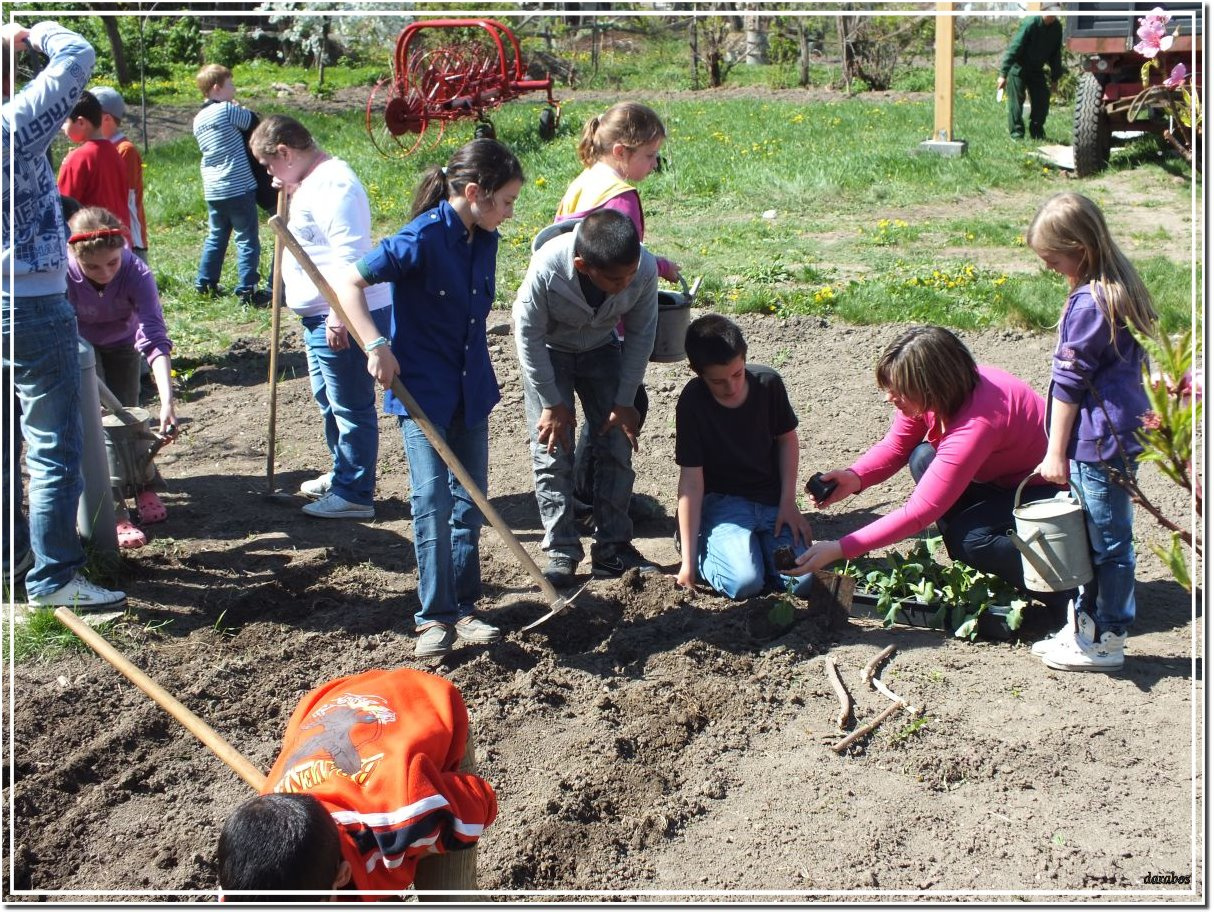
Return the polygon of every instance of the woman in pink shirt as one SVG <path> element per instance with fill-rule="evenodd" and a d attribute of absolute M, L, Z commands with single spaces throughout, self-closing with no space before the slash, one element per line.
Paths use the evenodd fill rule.
<path fill-rule="evenodd" d="M 876 367 L 877 382 L 896 411 L 889 433 L 850 467 L 822 474 L 836 488 L 815 506 L 827 507 L 893 476 L 906 465 L 917 485 L 905 505 L 838 540 L 814 543 L 787 574 L 798 576 L 897 542 L 937 523 L 950 558 L 998 576 L 1024 591 L 1024 580 L 1020 554 L 1006 533 L 1013 527 L 1012 509 L 1017 485 L 1033 473 L 1046 452 L 1045 400 L 1026 383 L 996 367 L 978 364 L 956 335 L 941 327 L 923 326 L 909 329 L 885 349 Z M 1032 594 L 1037 601 L 1051 607 L 1064 607 L 1074 591 Z M 1058 490 L 1049 484 L 1026 487 L 1022 501 L 1052 497 Z"/>

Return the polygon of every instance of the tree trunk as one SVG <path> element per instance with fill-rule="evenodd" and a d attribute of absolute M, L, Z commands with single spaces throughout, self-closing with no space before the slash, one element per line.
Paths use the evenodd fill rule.
<path fill-rule="evenodd" d="M 131 81 L 128 64 L 126 59 L 123 41 L 119 29 L 117 18 L 112 16 L 100 16 L 111 49 L 116 77 L 120 86 L 128 86 Z"/>
<path fill-rule="evenodd" d="M 766 22 L 762 17 L 754 16 L 747 16 L 745 22 L 745 60 L 748 65 L 759 65 L 768 63 L 767 53 L 768 49 Z"/>
<path fill-rule="evenodd" d="M 689 41 L 691 60 L 691 80 L 693 90 L 699 90 L 698 77 L 700 61 L 698 42 L 698 18 L 692 17 L 689 23 Z"/>
<path fill-rule="evenodd" d="M 810 47 L 808 30 L 803 21 L 799 19 L 798 24 L 799 55 L 798 64 L 799 69 L 798 78 L 798 85 L 803 88 L 809 86 Z"/>
<path fill-rule="evenodd" d="M 327 48 L 330 30 L 330 21 L 329 17 L 322 17 L 321 24 L 321 30 L 318 55 L 317 54 L 318 76 L 318 89 L 324 86 L 325 69 L 327 54 Z"/>

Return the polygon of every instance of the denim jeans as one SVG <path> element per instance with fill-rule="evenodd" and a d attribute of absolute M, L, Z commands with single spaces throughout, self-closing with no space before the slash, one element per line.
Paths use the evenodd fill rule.
<path fill-rule="evenodd" d="M 596 434 L 612 410 L 619 379 L 621 348 L 618 340 L 596 349 L 575 354 L 548 349 L 562 402 L 574 408 L 576 394 L 591 432 L 590 444 L 594 454 L 593 505 L 596 526 L 594 550 L 631 542 L 633 530 L 628 511 L 635 477 L 631 461 L 631 446 L 622 431 L 615 427 L 605 435 Z M 559 446 L 555 454 L 547 454 L 546 445 L 538 444 L 536 426 L 544 406 L 529 379 L 524 378 L 524 400 L 530 438 L 537 501 L 545 535 L 541 548 L 550 553 L 566 555 L 580 562 L 584 555 L 573 512 L 574 456 L 569 446 Z M 571 430 L 570 443 L 577 440 L 577 427 Z"/>
<path fill-rule="evenodd" d="M 1119 635 L 1126 634 L 1136 618 L 1135 581 L 1136 559 L 1133 544 L 1133 505 L 1128 492 L 1110 479 L 1109 466 L 1125 474 L 1127 467 L 1119 455 L 1104 464 L 1070 461 L 1070 478 L 1083 497 L 1086 524 L 1092 552 L 1094 578 L 1080 587 L 1076 608 L 1095 619 L 1097 639 L 1108 630 Z M 1135 466 L 1132 460 L 1128 472 L 1134 472 Z"/>
<path fill-rule="evenodd" d="M 1008 533 L 1014 528 L 1013 509 L 1016 490 L 984 483 L 972 482 L 937 522 L 950 558 L 999 577 L 1038 602 L 1052 609 L 1065 609 L 1068 601 L 1076 597 L 1075 589 L 1058 592 L 1030 591 L 1025 586 L 1021 555 Z M 923 443 L 914 448 L 907 466 L 917 484 L 935 457 L 935 450 L 930 444 Z M 1053 498 L 1058 492 L 1058 488 L 1050 484 L 1026 486 L 1021 497 L 1022 501 Z"/>
<path fill-rule="evenodd" d="M 407 417 L 399 417 L 409 471 L 414 542 L 418 574 L 418 595 L 421 606 L 414 618 L 418 627 L 437 622 L 452 624 L 473 611 L 481 593 L 479 538 L 484 518 L 469 493 L 448 468 L 415 421 Z M 436 429 L 481 490 L 487 492 L 488 460 L 488 418 L 470 426 L 465 425 L 460 408 L 449 426 Z"/>
<path fill-rule="evenodd" d="M 590 423 L 583 423 L 577 439 L 574 460 L 574 496 L 588 505 L 593 499 L 595 468 L 594 448 L 592 442 L 592 429 Z M 643 384 L 638 387 L 633 405 L 639 412 L 638 433 L 643 426 L 648 412 L 649 403 L 646 389 Z"/>
<path fill-rule="evenodd" d="M 29 474 L 29 520 L 21 511 L 20 480 L 12 465 L 16 451 L 8 437 L 10 423 L 4 422 L 3 484 L 5 500 L 12 505 L 14 526 L 10 532 L 14 558 L 17 562 L 32 547 L 36 562 L 25 579 L 28 596 L 46 595 L 67 584 L 86 561 L 76 525 L 77 508 L 83 487 L 81 468 L 83 437 L 80 409 L 80 376 L 76 313 L 63 294 L 55 295 L 3 298 L 3 364 L 5 388 L 11 383 L 18 399 Z"/>
<path fill-rule="evenodd" d="M 140 402 L 140 389 L 141 381 L 140 366 L 145 363 L 143 357 L 133 345 L 117 346 L 94 346 L 97 376 L 125 407 L 138 407 Z"/>
<path fill-rule="evenodd" d="M 332 491 L 346 500 L 359 505 L 372 506 L 376 479 L 379 436 L 375 383 L 368 371 L 366 354 L 352 339 L 349 348 L 335 351 L 327 345 L 325 327 L 326 315 L 302 317 L 312 393 L 321 411 L 326 444 L 332 459 Z M 387 336 L 390 319 L 390 308 L 382 308 L 370 313 L 380 335 Z"/>
<path fill-rule="evenodd" d="M 240 196 L 222 200 L 208 200 L 208 234 L 203 244 L 199 268 L 195 284 L 197 288 L 214 287 L 218 285 L 230 237 L 234 232 L 236 241 L 238 282 L 235 292 L 239 295 L 254 292 L 258 286 L 260 251 L 258 210 L 254 190 Z"/>
<path fill-rule="evenodd" d="M 759 594 L 768 586 L 784 589 L 795 580 L 794 595 L 807 596 L 813 581 L 812 573 L 794 579 L 777 572 L 774 562 L 774 550 L 785 544 L 801 552 L 806 546 L 795 546 L 791 530 L 785 525 L 778 536 L 772 535 L 779 506 L 765 505 L 740 496 L 707 492 L 702 501 L 699 541 L 697 545 L 697 563 L 700 576 L 716 591 L 732 599 L 745 599 Z"/>

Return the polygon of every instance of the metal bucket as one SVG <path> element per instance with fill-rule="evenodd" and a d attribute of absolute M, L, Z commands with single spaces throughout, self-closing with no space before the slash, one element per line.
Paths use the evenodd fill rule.
<path fill-rule="evenodd" d="M 135 422 L 130 424 L 117 415 L 105 415 L 102 420 L 111 487 L 124 498 L 135 497 L 141 489 L 161 483 L 161 479 L 152 459 L 158 439 L 151 429 L 151 417 L 148 411 L 135 407 L 129 407 L 125 411 Z"/>
<path fill-rule="evenodd" d="M 1051 498 L 1020 504 L 1020 496 L 1030 476 L 1023 481 L 1016 490 L 1013 508 L 1015 531 L 1009 531 L 1009 537 L 1021 553 L 1026 587 L 1031 590 L 1052 592 L 1065 591 L 1090 581 L 1093 576 L 1090 547 L 1081 496 L 1072 483 L 1071 488 L 1075 498 Z"/>
<path fill-rule="evenodd" d="M 677 362 L 685 359 L 685 339 L 690 320 L 690 309 L 694 301 L 701 279 L 697 277 L 690 288 L 680 273 L 679 280 L 684 291 L 680 292 L 662 290 L 658 292 L 658 326 L 650 361 L 662 363 Z"/>

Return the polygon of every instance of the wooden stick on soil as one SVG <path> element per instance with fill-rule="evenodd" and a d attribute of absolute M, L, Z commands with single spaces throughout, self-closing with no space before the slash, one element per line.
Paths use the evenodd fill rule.
<path fill-rule="evenodd" d="M 872 732 L 886 719 L 904 708 L 906 704 L 899 702 L 890 705 L 867 724 L 857 729 L 831 747 L 834 752 L 842 754 L 849 747 L 857 741 Z"/>
<path fill-rule="evenodd" d="M 863 674 L 863 680 L 865 684 L 871 684 L 881 666 L 896 652 L 896 646 L 891 644 L 884 649 L 871 659 L 864 669 Z"/>
<path fill-rule="evenodd" d="M 824 662 L 827 675 L 838 699 L 840 707 L 840 711 L 837 721 L 837 726 L 840 731 L 845 731 L 852 716 L 852 700 L 846 688 L 841 679 L 834 658 L 826 657 Z"/>

